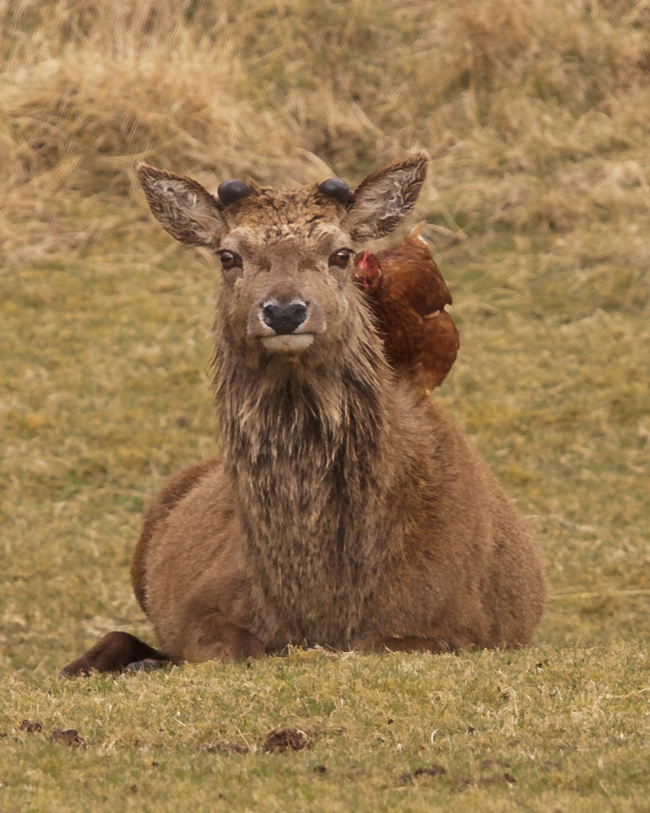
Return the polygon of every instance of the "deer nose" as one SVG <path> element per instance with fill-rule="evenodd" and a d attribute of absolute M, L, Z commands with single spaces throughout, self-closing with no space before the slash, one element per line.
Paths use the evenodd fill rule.
<path fill-rule="evenodd" d="M 293 333 L 307 318 L 307 303 L 295 300 L 285 305 L 282 305 L 275 302 L 268 302 L 262 306 L 262 310 L 263 320 L 266 325 L 274 330 L 277 335 L 285 335 Z"/>

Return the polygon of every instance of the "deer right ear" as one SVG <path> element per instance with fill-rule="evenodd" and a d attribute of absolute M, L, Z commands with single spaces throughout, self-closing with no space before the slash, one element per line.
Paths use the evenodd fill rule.
<path fill-rule="evenodd" d="M 184 176 L 180 176 L 148 165 L 141 162 L 136 169 L 137 175 L 153 214 L 169 234 L 180 242 L 190 245 L 216 248 L 226 231 L 226 224 L 222 212 L 222 204 L 197 182 Z"/>
<path fill-rule="evenodd" d="M 353 239 L 363 241 L 380 237 L 391 233 L 413 210 L 426 176 L 428 165 L 428 157 L 420 152 L 401 162 L 382 168 L 368 176 L 356 189 L 348 205 L 348 213 L 350 232 Z"/>

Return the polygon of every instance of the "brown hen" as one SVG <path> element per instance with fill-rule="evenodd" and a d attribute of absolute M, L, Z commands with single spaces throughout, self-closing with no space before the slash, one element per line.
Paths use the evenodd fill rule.
<path fill-rule="evenodd" d="M 447 309 L 452 303 L 452 298 L 425 240 L 419 235 L 419 226 L 400 243 L 374 253 L 364 251 L 355 256 L 353 279 L 358 288 L 366 294 L 376 318 L 378 329 L 384 341 L 385 354 L 396 372 L 429 389 L 439 386 L 448 374 L 456 358 L 459 347 L 458 329 Z"/>

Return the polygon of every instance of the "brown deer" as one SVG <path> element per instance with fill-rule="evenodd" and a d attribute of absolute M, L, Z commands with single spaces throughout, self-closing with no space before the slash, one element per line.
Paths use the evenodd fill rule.
<path fill-rule="evenodd" d="M 427 172 L 427 158 L 416 155 L 371 174 L 352 193 L 339 178 L 305 187 L 278 191 L 232 180 L 221 184 L 216 198 L 193 180 L 142 164 L 137 173 L 155 218 L 180 242 L 211 248 L 221 259 L 222 277 L 214 323 L 214 386 L 222 455 L 186 468 L 166 484 L 149 509 L 133 559 L 132 578 L 136 597 L 154 628 L 160 652 L 124 632 L 111 633 L 61 672 L 65 675 L 118 670 L 144 660 L 175 663 L 246 657 L 281 651 L 286 645 L 443 651 L 469 646 L 518 647 L 529 643 L 545 607 L 543 564 L 531 530 L 465 437 L 420 389 L 394 374 L 387 362 L 366 302 L 352 282 L 352 255 L 367 240 L 389 234 L 412 211 Z"/>

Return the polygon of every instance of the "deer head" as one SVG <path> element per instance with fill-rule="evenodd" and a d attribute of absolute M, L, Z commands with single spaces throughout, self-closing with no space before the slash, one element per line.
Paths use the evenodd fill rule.
<path fill-rule="evenodd" d="M 173 237 L 183 243 L 210 248 L 221 260 L 223 282 L 218 311 L 219 330 L 231 349 L 236 349 L 241 362 L 250 367 L 314 365 L 337 354 L 350 335 L 349 325 L 359 319 L 360 297 L 351 282 L 352 256 L 364 241 L 391 233 L 413 209 L 427 172 L 427 159 L 421 153 L 370 174 L 352 193 L 345 182 L 335 178 L 309 186 L 278 191 L 231 179 L 221 184 L 215 197 L 191 179 L 140 163 L 137 172 L 154 216 Z"/>

